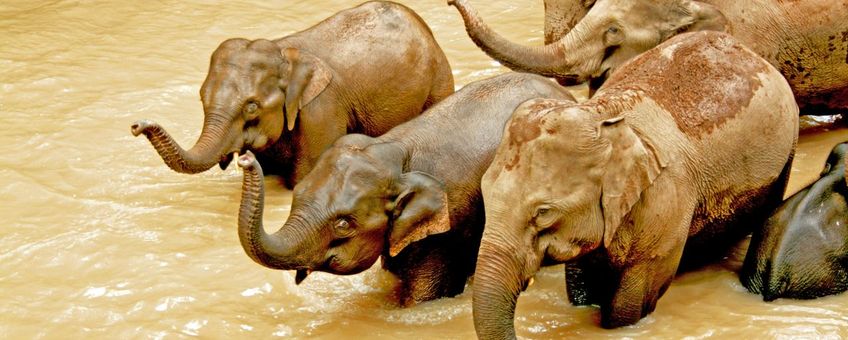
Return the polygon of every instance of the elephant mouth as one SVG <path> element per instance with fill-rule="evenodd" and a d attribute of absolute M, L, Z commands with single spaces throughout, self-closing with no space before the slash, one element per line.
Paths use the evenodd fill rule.
<path fill-rule="evenodd" d="M 295 282 L 297 286 L 302 283 L 306 278 L 310 274 L 315 271 L 325 272 L 337 275 L 355 274 L 359 272 L 353 272 L 337 269 L 337 264 L 338 258 L 334 255 L 330 255 L 324 262 L 317 266 L 312 267 L 308 267 L 304 266 L 296 268 Z"/>
<path fill-rule="evenodd" d="M 218 164 L 221 169 L 225 170 L 232 161 L 237 154 L 236 152 L 230 152 L 232 153 L 227 153 L 223 155 L 222 155 L 221 159 Z"/>
<path fill-rule="evenodd" d="M 218 164 L 222 171 L 226 169 L 232 161 L 233 159 L 245 154 L 248 149 L 247 145 L 242 141 L 236 138 L 236 141 L 230 146 L 228 151 L 222 154 Z"/>
<path fill-rule="evenodd" d="M 226 169 L 232 161 L 233 159 L 245 154 L 247 150 L 246 148 L 242 148 L 239 150 L 233 150 L 223 154 L 220 159 L 218 164 L 222 171 Z"/>
<path fill-rule="evenodd" d="M 560 76 L 556 77 L 557 82 L 561 85 L 564 86 L 574 86 L 579 84 L 583 82 L 584 81 L 579 75 L 573 74 L 567 74 L 569 75 Z"/>
<path fill-rule="evenodd" d="M 305 279 L 312 271 L 311 269 L 307 269 L 303 268 L 301 269 L 297 269 L 296 272 L 295 281 L 296 285 L 300 285 Z"/>
<path fill-rule="evenodd" d="M 609 68 L 605 68 L 601 73 L 596 76 L 591 77 L 589 80 L 590 84 L 589 83 L 590 88 L 598 89 L 607 79 L 611 71 L 611 69 Z"/>

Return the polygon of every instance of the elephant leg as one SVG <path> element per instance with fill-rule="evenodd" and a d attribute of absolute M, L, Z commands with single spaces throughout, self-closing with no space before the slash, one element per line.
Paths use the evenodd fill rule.
<path fill-rule="evenodd" d="M 327 149 L 339 138 L 347 133 L 348 117 L 346 110 L 337 109 L 326 103 L 326 97 L 319 102 L 314 100 L 306 109 L 302 110 L 298 118 L 299 126 L 295 128 L 296 134 L 294 138 L 296 145 L 292 178 L 294 183 L 300 182 L 314 167 L 322 153 Z"/>
<path fill-rule="evenodd" d="M 612 294 L 611 299 L 601 306 L 601 327 L 606 328 L 616 328 L 635 324 L 642 318 L 654 311 L 657 301 L 667 288 L 672 280 L 676 270 L 676 265 L 671 265 L 665 261 L 649 261 L 624 269 L 620 276 L 619 285 Z"/>
<path fill-rule="evenodd" d="M 398 276 L 401 282 L 396 291 L 397 298 L 402 306 L 410 306 L 414 304 L 439 298 L 455 296 L 463 292 L 467 279 L 472 274 L 474 267 L 473 262 L 467 259 L 475 260 L 477 247 L 462 246 L 445 240 L 445 235 L 435 235 L 423 240 L 412 244 L 396 257 L 385 263 L 386 269 Z M 474 248 L 474 254 L 464 253 L 462 249 Z"/>
<path fill-rule="evenodd" d="M 618 284 L 613 290 L 607 303 L 601 304 L 601 326 L 605 328 L 615 328 L 635 324 L 642 318 L 654 311 L 658 300 L 668 288 L 677 271 L 686 241 L 687 233 L 683 232 L 671 239 L 659 240 L 660 243 L 665 243 L 669 246 L 668 251 L 661 256 L 651 252 L 657 251 L 657 242 L 645 242 L 651 248 L 631 250 L 631 254 L 641 256 L 652 254 L 653 257 L 643 259 L 621 269 Z M 688 230 L 691 220 L 691 210 L 687 210 L 690 212 L 689 216 L 667 219 L 665 221 L 677 221 L 672 222 L 676 229 L 660 225 L 655 227 L 664 228 L 659 230 Z M 663 236 L 669 237 L 672 232 Z"/>
<path fill-rule="evenodd" d="M 608 279 L 612 273 L 610 268 L 606 265 L 607 261 L 603 258 L 603 254 L 599 250 L 582 257 L 576 261 L 565 264 L 565 270 L 566 290 L 569 300 L 573 305 L 580 306 L 596 304 L 601 304 L 606 298 L 602 295 L 610 289 Z"/>

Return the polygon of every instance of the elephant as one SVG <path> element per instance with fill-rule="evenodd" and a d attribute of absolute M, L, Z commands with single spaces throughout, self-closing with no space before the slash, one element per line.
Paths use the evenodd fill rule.
<path fill-rule="evenodd" d="M 766 218 L 762 210 L 779 205 L 787 182 L 798 134 L 798 108 L 788 84 L 777 69 L 726 33 L 705 31 L 678 35 L 628 62 L 618 69 L 591 99 L 579 104 L 547 99 L 530 100 L 519 107 L 508 122 L 504 137 L 481 181 L 486 221 L 476 265 L 472 299 L 474 324 L 479 339 L 515 338 L 514 320 L 516 301 L 541 266 L 566 263 L 566 287 L 570 302 L 577 305 L 599 304 L 602 328 L 612 328 L 634 324 L 653 310 L 677 271 L 718 258 L 749 233 L 753 224 Z"/>
<path fill-rule="evenodd" d="M 483 22 L 466 0 L 450 0 L 462 16 L 469 35 L 487 54 L 515 71 L 530 72 L 557 78 L 561 84 L 570 85 L 589 81 L 590 93 L 597 89 L 613 71 L 627 61 L 677 34 L 702 30 L 716 30 L 730 33 L 780 70 L 792 88 L 802 114 L 829 115 L 848 112 L 848 1 L 806 0 L 790 1 L 772 0 L 752 1 L 718 0 L 693 1 L 689 0 L 558 0 L 558 6 L 546 6 L 546 28 L 546 46 L 524 46 L 510 42 L 493 31 Z M 550 28 L 558 23 L 566 25 L 576 21 L 564 11 L 570 11 L 575 15 L 586 14 L 572 27 Z M 563 17 L 571 19 L 558 21 L 554 19 Z"/>
<path fill-rule="evenodd" d="M 252 149 L 265 165 L 267 172 L 280 175 L 285 185 L 290 189 L 312 168 L 322 152 L 338 138 L 348 133 L 359 133 L 376 136 L 416 116 L 454 91 L 453 75 L 447 59 L 425 22 L 409 8 L 393 2 L 375 1 L 344 10 L 305 30 L 272 41 L 264 39 L 250 40 L 238 38 L 224 41 L 212 55 L 208 74 L 200 90 L 205 117 L 202 131 L 195 145 L 185 151 L 156 123 L 146 120 L 136 122 L 130 129 L 135 136 L 144 134 L 170 168 L 181 173 L 198 173 L 208 170 L 217 163 L 224 169 L 231 161 L 234 153 Z"/>
<path fill-rule="evenodd" d="M 565 1 L 563 0 L 544 0 L 544 9 L 545 13 L 544 20 L 544 42 L 546 45 L 554 42 L 560 39 L 568 33 L 587 13 L 591 6 L 588 1 L 580 0 Z"/>
<path fill-rule="evenodd" d="M 809 299 L 840 293 L 848 290 L 848 202 L 848 187 L 846 183 L 846 165 L 848 150 L 848 142 L 835 145 L 829 156 L 819 179 L 789 198 L 773 212 L 767 222 L 755 230 L 740 274 L 743 285 L 752 292 L 762 294 L 764 302 L 784 297 L 788 298 Z"/>
<path fill-rule="evenodd" d="M 300 284 L 313 270 L 341 275 L 356 274 L 370 267 L 382 256 L 382 267 L 400 279 L 394 294 L 401 306 L 460 294 L 473 271 L 484 219 L 479 183 L 501 139 L 504 125 L 516 107 L 524 101 L 539 97 L 555 98 L 573 103 L 574 99 L 564 88 L 544 77 L 530 74 L 509 73 L 471 83 L 417 117 L 378 137 L 352 134 L 340 138 L 321 157 L 313 170 L 294 188 L 290 216 L 283 226 L 274 234 L 267 234 L 262 225 L 263 187 L 259 164 L 247 154 L 238 160 L 245 174 L 238 229 L 244 251 L 256 262 L 272 269 L 296 270 L 295 282 Z"/>

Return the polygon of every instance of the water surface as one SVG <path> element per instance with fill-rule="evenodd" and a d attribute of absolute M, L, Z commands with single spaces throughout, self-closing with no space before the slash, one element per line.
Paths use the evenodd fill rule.
<path fill-rule="evenodd" d="M 356 2 L 338 0 L 205 2 L 199 1 L 92 2 L 11 0 L 0 3 L 0 193 L 2 224 L 0 239 L 0 338 L 231 338 L 235 337 L 354 338 L 474 338 L 469 290 L 459 297 L 430 302 L 399 310 L 388 296 L 395 280 L 377 267 L 358 275 L 343 277 L 317 273 L 296 287 L 293 272 L 271 271 L 252 262 L 240 248 L 235 229 L 242 173 L 233 167 L 192 176 L 174 173 L 165 166 L 145 138 L 132 138 L 128 128 L 134 120 L 145 118 L 161 122 L 184 147 L 193 144 L 203 120 L 198 92 L 207 70 L 209 57 L 219 43 L 230 37 L 277 38 L 304 28 Z M 607 338 L 833 338 L 848 337 L 848 294 L 809 301 L 781 300 L 768 304 L 744 290 L 733 271 L 739 266 L 738 259 L 679 277 L 660 301 L 655 313 L 634 326 L 610 331 L 599 328 L 596 308 L 570 306 L 566 300 L 562 266 L 545 269 L 519 301 L 516 324 L 520 337 L 557 338 L 576 335 Z M 450 60 L 458 86 L 506 71 L 476 48 L 464 32 L 458 13 L 442 0 L 404 1 L 428 21 Z M 542 1 L 500 1 L 476 2 L 482 16 L 507 37 L 529 44 L 542 43 Z M 815 179 L 831 146 L 848 138 L 848 130 L 825 127 L 802 137 L 793 170 L 792 191 Z M 274 229 L 284 221 L 292 197 L 276 179 L 269 178 L 265 224 Z"/>

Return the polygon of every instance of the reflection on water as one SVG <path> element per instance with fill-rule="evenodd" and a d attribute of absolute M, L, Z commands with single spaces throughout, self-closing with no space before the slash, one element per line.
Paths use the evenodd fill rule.
<path fill-rule="evenodd" d="M 0 338 L 168 337 L 181 336 L 225 337 L 434 338 L 473 338 L 469 292 L 458 297 L 430 302 L 408 309 L 398 309 L 387 296 L 395 280 L 388 274 L 375 268 L 358 275 L 342 277 L 316 273 L 296 287 L 292 273 L 268 270 L 251 262 L 239 246 L 235 226 L 242 174 L 233 167 L 192 176 L 174 173 L 164 165 L 145 139 L 131 137 L 128 126 L 137 119 L 150 118 L 164 125 L 182 145 L 191 145 L 199 132 L 202 116 L 198 93 L 212 51 L 227 37 L 276 38 L 307 27 L 330 14 L 355 3 L 340 0 L 223 2 L 210 6 L 198 1 L 80 3 L 75 1 L 6 1 L 0 4 L 0 185 L 0 213 L 6 223 L 0 231 Z M 597 328 L 597 310 L 567 304 L 561 266 L 545 269 L 519 301 L 516 324 L 520 336 L 548 338 L 569 336 L 678 338 L 735 337 L 848 337 L 848 295 L 805 301 L 778 301 L 767 305 L 743 289 L 732 270 L 738 267 L 738 259 L 679 277 L 651 316 L 634 326 L 610 331 Z M 456 12 L 441 0 L 405 1 L 428 21 L 449 57 L 458 85 L 505 71 L 471 44 Z M 542 40 L 542 3 L 497 1 L 476 6 L 496 30 L 513 39 L 539 45 Z M 831 146 L 848 138 L 845 129 L 803 135 L 790 184 L 794 191 L 815 178 Z M 279 227 L 287 213 L 291 195 L 272 179 L 268 188 L 267 224 Z"/>

